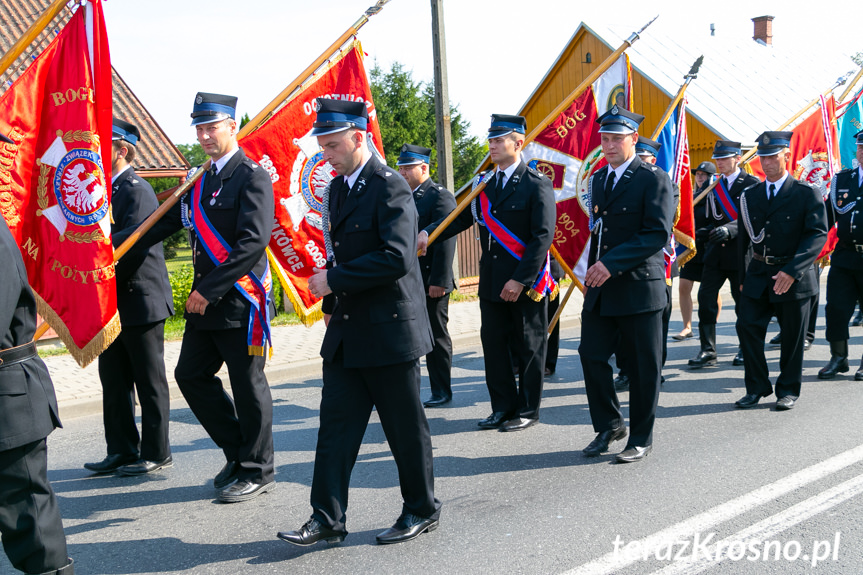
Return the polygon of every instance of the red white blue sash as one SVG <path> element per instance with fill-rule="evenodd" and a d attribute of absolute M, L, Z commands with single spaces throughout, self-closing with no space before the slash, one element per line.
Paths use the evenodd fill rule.
<path fill-rule="evenodd" d="M 264 356 L 268 345 L 272 356 L 268 295 L 272 285 L 272 279 L 268 261 L 263 278 L 259 278 L 251 271 L 236 282 L 234 286 L 251 304 L 248 331 L 248 355 Z M 201 201 L 206 173 L 194 184 L 190 208 L 191 214 L 191 223 L 206 252 L 213 262 L 218 265 L 225 261 L 231 251 L 231 247 L 214 228 L 204 212 Z"/>
<path fill-rule="evenodd" d="M 484 223 L 490 235 L 515 258 L 521 262 L 525 249 L 525 244 L 493 216 L 490 201 L 484 190 L 480 194 L 480 204 Z M 558 295 L 559 289 L 557 283 L 550 273 L 550 257 L 547 252 L 546 261 L 537 280 L 527 292 L 528 297 L 538 302 L 548 294 L 552 300 Z"/>
<path fill-rule="evenodd" d="M 733 221 L 737 219 L 738 215 L 734 199 L 729 190 L 723 184 L 723 179 L 720 177 L 713 191 L 720 208 L 729 220 Z"/>

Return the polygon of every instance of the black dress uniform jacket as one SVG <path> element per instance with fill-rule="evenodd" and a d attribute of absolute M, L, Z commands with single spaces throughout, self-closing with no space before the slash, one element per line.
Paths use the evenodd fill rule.
<path fill-rule="evenodd" d="M 204 315 L 185 313 L 185 319 L 198 329 L 214 330 L 247 326 L 251 304 L 234 287 L 234 283 L 251 270 L 262 279 L 267 262 L 265 250 L 269 241 L 274 210 L 274 197 L 270 176 L 239 149 L 224 166 L 218 175 L 206 174 L 202 198 L 204 212 L 215 229 L 233 249 L 223 263 L 216 265 L 205 252 L 193 231 L 191 235 L 195 275 L 191 291 L 197 291 L 209 302 Z M 160 242 L 184 226 L 182 214 L 188 211 L 192 196 L 191 190 L 163 217 L 151 228 L 135 246 L 139 249 Z M 121 243 L 135 229 L 129 229 L 116 235 Z M 216 200 L 211 206 L 210 199 Z"/>
<path fill-rule="evenodd" d="M 517 260 L 502 246 L 490 236 L 486 227 L 480 225 L 480 241 L 482 248 L 479 282 L 479 298 L 503 303 L 500 294 L 506 282 L 513 279 L 529 288 L 534 284 L 543 265 L 552 242 L 556 217 L 556 209 L 551 181 L 521 162 L 506 183 L 502 192 L 495 191 L 492 179 L 485 189 L 491 204 L 493 214 L 501 224 L 526 244 L 522 260 Z M 439 235 L 439 240 L 447 239 L 471 227 L 475 221 L 470 209 L 466 209 Z M 430 233 L 442 222 L 442 218 L 424 229 Z M 481 209 L 477 200 L 476 211 L 480 218 Z"/>
<path fill-rule="evenodd" d="M 47 479 L 46 437 L 60 424 L 54 389 L 47 368 L 38 355 L 17 363 L 10 363 L 0 366 L 0 530 L 7 555 L 14 568 L 29 573 L 52 572 L 68 564 L 66 541 L 55 495 Z M 36 303 L 28 282 L 25 267 L 18 247 L 5 222 L 0 220 L 0 267 L 5 274 L 0 287 L 0 349 L 6 350 L 32 342 L 36 327 Z"/>
<path fill-rule="evenodd" d="M 326 296 L 321 308 L 332 315 L 323 340 L 321 354 L 326 361 L 333 362 L 340 347 L 343 351 L 343 363 L 346 368 L 372 367 L 400 363 L 416 359 L 432 350 L 431 333 L 426 312 L 423 286 L 416 255 L 417 212 L 409 187 L 401 176 L 372 156 L 363 168 L 352 189 L 338 212 L 330 211 L 330 233 L 336 264 L 328 271 L 327 280 L 333 294 Z M 331 183 L 331 190 L 340 190 L 345 177 L 338 177 Z M 330 193 L 331 204 L 336 193 Z"/>
<path fill-rule="evenodd" d="M 592 239 L 588 267 L 600 260 L 612 275 L 601 287 L 589 287 L 585 296 L 584 307 L 603 316 L 622 316 L 664 309 L 668 301 L 665 278 L 665 266 L 662 248 L 667 244 L 672 229 L 674 213 L 672 185 L 670 178 L 661 168 L 644 162 L 636 155 L 609 196 L 605 196 L 605 183 L 609 167 L 601 169 L 594 175 L 591 183 L 594 220 L 605 216 L 601 235 L 595 233 Z"/>
<path fill-rule="evenodd" d="M 842 171 L 837 174 L 833 190 L 831 194 L 831 208 L 833 219 L 836 223 L 838 242 L 831 256 L 831 265 L 854 270 L 863 270 L 863 251 L 858 251 L 857 245 L 863 250 L 863 191 L 859 185 L 859 167 Z M 852 208 L 847 210 L 848 205 L 853 202 L 857 204 Z M 845 213 L 839 213 L 844 208 Z"/>
<path fill-rule="evenodd" d="M 737 248 L 738 220 L 731 220 L 721 209 L 713 191 L 706 199 L 705 204 L 708 209 L 708 229 L 712 230 L 718 227 L 725 226 L 729 233 L 728 239 L 723 242 L 708 242 L 705 246 L 705 252 L 704 263 L 722 270 L 735 270 L 739 267 Z M 737 177 L 731 184 L 730 193 L 735 205 L 739 210 L 739 196 L 744 189 L 759 183 L 759 179 L 741 169 Z"/>
<path fill-rule="evenodd" d="M 807 298 L 818 292 L 818 281 L 813 264 L 827 238 L 827 221 L 824 201 L 817 190 L 796 180 L 789 174 L 772 202 L 768 202 L 765 181 L 742 191 L 739 218 L 741 222 L 738 245 L 738 261 L 742 293 L 751 298 L 759 298 L 768 289 L 770 302 L 788 301 Z M 779 271 L 785 272 L 796 280 L 785 294 L 778 295 L 773 290 L 775 281 L 771 278 Z M 745 267 L 745 259 L 750 245 L 756 255 L 775 257 L 781 263 L 773 264 L 754 259 Z M 753 242 L 752 233 L 758 239 L 763 230 L 763 236 L 759 242 Z"/>
<path fill-rule="evenodd" d="M 429 286 L 437 286 L 445 288 L 446 293 L 450 293 L 455 286 L 452 264 L 457 244 L 456 237 L 433 243 L 428 249 L 426 255 L 419 258 L 421 272 L 426 293 Z M 423 229 L 432 223 L 446 217 L 456 206 L 454 195 L 444 187 L 434 183 L 431 179 L 427 179 L 413 192 L 418 214 L 418 221 L 419 229 Z"/>
<path fill-rule="evenodd" d="M 174 313 L 172 293 L 165 262 L 162 245 L 158 242 L 145 251 L 135 251 L 121 258 L 116 265 L 117 303 L 122 325 L 127 326 L 143 325 L 165 319 Z M 141 223 L 158 208 L 158 202 L 151 186 L 130 167 L 114 182 L 112 190 L 112 235 Z M 119 244 L 115 236 L 114 242 L 116 248 Z"/>

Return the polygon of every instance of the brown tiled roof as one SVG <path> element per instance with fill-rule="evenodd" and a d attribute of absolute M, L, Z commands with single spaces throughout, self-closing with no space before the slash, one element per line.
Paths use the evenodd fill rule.
<path fill-rule="evenodd" d="M 190 165 L 112 66 L 113 102 L 113 115 L 137 125 L 141 133 L 141 140 L 136 148 L 137 155 L 133 168 L 144 177 L 185 175 Z M 0 0 L 0 53 L 6 53 L 50 4 L 51 0 Z M 67 6 L 37 38 L 0 78 L 0 95 L 4 92 L 49 43 L 72 16 L 73 10 Z"/>

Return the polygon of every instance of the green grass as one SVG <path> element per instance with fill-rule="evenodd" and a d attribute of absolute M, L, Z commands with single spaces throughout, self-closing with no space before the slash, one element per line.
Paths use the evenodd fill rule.
<path fill-rule="evenodd" d="M 192 251 L 190 247 L 186 248 L 177 248 L 177 256 L 166 261 L 166 266 L 169 273 L 171 273 L 186 265 L 192 264 Z"/>

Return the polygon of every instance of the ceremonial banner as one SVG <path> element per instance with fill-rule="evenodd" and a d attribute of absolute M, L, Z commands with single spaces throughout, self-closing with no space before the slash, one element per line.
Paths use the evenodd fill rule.
<path fill-rule="evenodd" d="M 631 100 L 631 74 L 628 56 L 624 54 L 590 87 L 524 148 L 523 157 L 525 162 L 551 179 L 557 204 L 557 220 L 553 245 L 576 274 L 579 285 L 585 275 L 590 235 L 590 196 L 588 188 L 590 177 L 606 163 L 600 147 L 599 125 L 594 121 L 614 105 L 629 109 Z"/>
<path fill-rule="evenodd" d="M 336 174 L 324 159 L 315 137 L 310 136 L 315 116 L 315 98 L 322 97 L 365 102 L 369 113 L 369 138 L 379 153 L 383 155 L 380 131 L 359 43 L 356 38 L 350 45 L 329 60 L 328 64 L 303 84 L 299 92 L 278 111 L 260 128 L 239 142 L 245 153 L 269 172 L 273 183 L 275 198 L 275 212 L 268 252 L 268 257 L 302 323 L 309 325 L 322 318 L 321 301 L 308 290 L 308 280 L 314 268 L 325 268 L 326 256 L 322 228 L 323 191 Z"/>
<path fill-rule="evenodd" d="M 693 194 L 686 122 L 686 101 L 684 97 L 663 128 L 657 140 L 661 145 L 657 158 L 656 164 L 667 172 L 679 189 L 680 197 L 675 218 L 674 229 L 675 252 L 678 265 L 682 266 L 695 255 L 695 230 L 693 206 Z"/>
<path fill-rule="evenodd" d="M 49 45 L 0 98 L 0 128 L 15 144 L 0 144 L 0 209 L 22 252 L 31 285 L 36 296 L 39 314 L 49 323 L 81 366 L 88 364 L 112 342 L 120 331 L 117 309 L 109 208 L 112 108 L 111 68 L 101 0 L 89 0 L 83 4 Z"/>
<path fill-rule="evenodd" d="M 837 126 L 838 130 L 839 154 L 842 169 L 854 168 L 858 166 L 858 162 L 856 158 L 857 145 L 854 136 L 863 129 L 863 87 L 853 98 L 842 106 Z"/>

